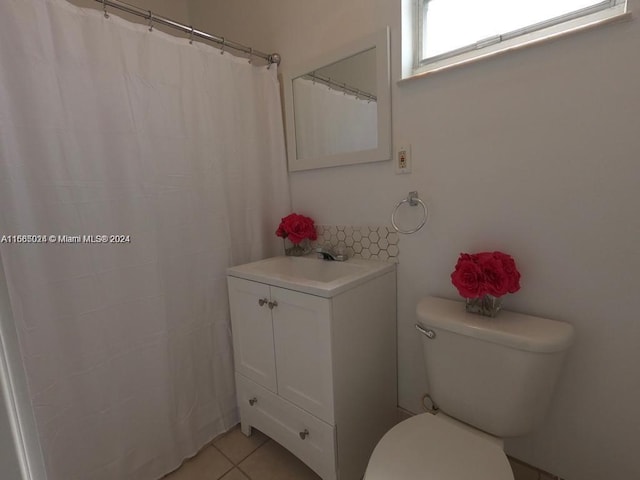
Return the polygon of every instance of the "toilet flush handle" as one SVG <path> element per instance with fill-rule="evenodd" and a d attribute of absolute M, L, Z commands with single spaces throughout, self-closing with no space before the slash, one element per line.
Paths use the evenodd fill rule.
<path fill-rule="evenodd" d="M 430 339 L 435 339 L 436 335 L 435 331 L 431 329 L 427 329 L 423 328 L 420 324 L 416 323 L 415 328 L 421 333 Z"/>

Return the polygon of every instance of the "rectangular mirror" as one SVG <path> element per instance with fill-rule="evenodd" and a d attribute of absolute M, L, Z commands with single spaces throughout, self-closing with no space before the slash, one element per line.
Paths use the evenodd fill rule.
<path fill-rule="evenodd" d="M 389 160 L 391 156 L 391 118 L 390 95 L 389 33 L 388 27 L 377 34 L 369 36 L 322 57 L 305 63 L 284 76 L 284 86 L 287 136 L 288 171 L 295 171 L 343 165 Z"/>

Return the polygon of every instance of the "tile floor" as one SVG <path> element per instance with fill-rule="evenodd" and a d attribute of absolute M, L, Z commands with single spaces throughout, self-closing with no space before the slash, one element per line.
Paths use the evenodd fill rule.
<path fill-rule="evenodd" d="M 320 477 L 284 448 L 254 428 L 251 437 L 246 437 L 237 426 L 205 447 L 194 457 L 184 462 L 180 468 L 166 476 L 161 480 L 320 480 Z"/>
<path fill-rule="evenodd" d="M 543 471 L 511 457 L 508 458 L 513 471 L 515 480 L 564 480 L 559 477 Z"/>
<path fill-rule="evenodd" d="M 321 480 L 319 476 L 284 448 L 256 429 L 250 437 L 246 437 L 240 430 L 239 425 L 206 446 L 194 457 L 184 462 L 180 468 L 166 476 L 161 480 Z M 511 457 L 509 459 L 516 480 L 563 480 Z M 411 415 L 400 409 L 398 421 L 402 421 Z"/>

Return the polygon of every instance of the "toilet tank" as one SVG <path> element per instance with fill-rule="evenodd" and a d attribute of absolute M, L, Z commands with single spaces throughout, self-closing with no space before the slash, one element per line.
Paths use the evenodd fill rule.
<path fill-rule="evenodd" d="M 465 312 L 464 303 L 433 297 L 425 297 L 417 304 L 418 323 L 423 329 L 433 331 L 434 336 L 421 335 L 428 378 L 429 392 L 435 404 L 446 414 L 498 437 L 520 436 L 532 431 L 545 415 L 567 351 L 573 340 L 573 327 L 566 323 L 502 310 L 495 319 Z"/>

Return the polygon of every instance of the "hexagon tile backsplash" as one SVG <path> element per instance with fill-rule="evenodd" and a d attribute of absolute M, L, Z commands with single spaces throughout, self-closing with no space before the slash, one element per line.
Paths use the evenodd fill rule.
<path fill-rule="evenodd" d="M 356 226 L 334 225 L 315 225 L 318 237 L 314 245 L 327 245 L 333 248 L 344 247 L 348 257 L 371 259 L 398 262 L 399 250 L 399 235 L 391 226 Z"/>

